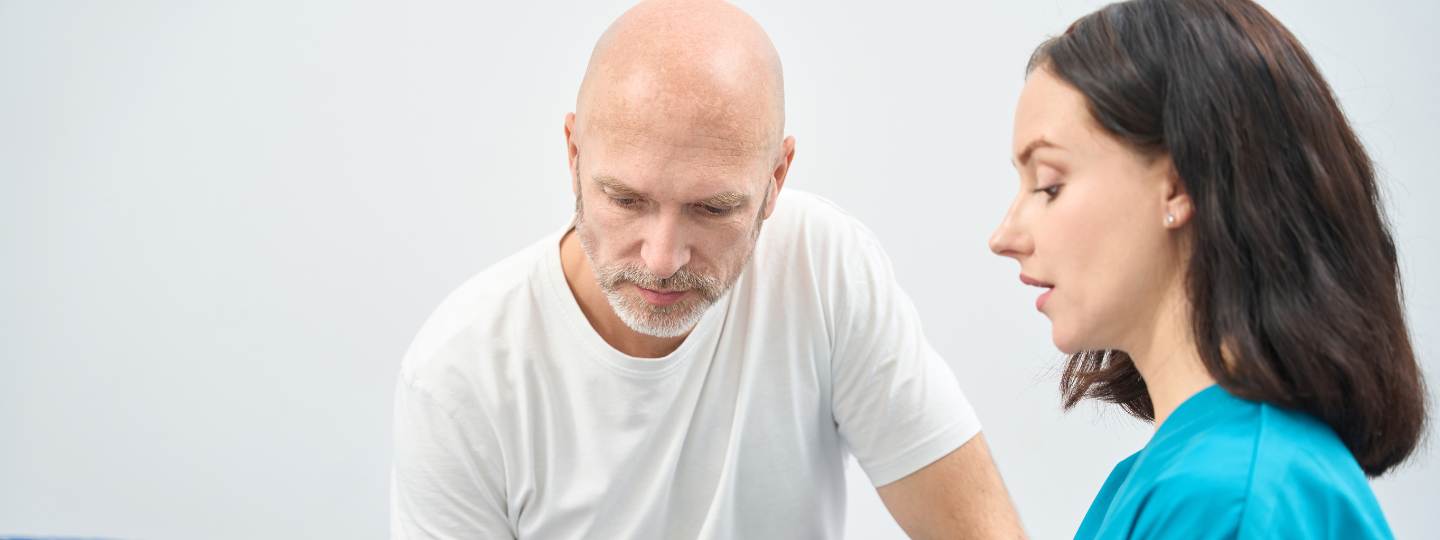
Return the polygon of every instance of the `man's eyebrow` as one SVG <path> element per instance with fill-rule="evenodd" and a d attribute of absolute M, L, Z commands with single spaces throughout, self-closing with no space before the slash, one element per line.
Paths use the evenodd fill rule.
<path fill-rule="evenodd" d="M 700 204 L 721 208 L 737 208 L 746 204 L 749 200 L 749 196 L 743 193 L 731 191 L 727 191 L 713 195 L 702 200 Z"/>
<path fill-rule="evenodd" d="M 614 177 L 606 176 L 595 176 L 592 180 L 611 196 L 643 198 L 644 194 L 624 184 Z"/>
<path fill-rule="evenodd" d="M 1036 150 L 1043 148 L 1048 148 L 1061 149 L 1061 147 L 1049 141 L 1043 137 L 1039 137 L 1027 144 L 1017 155 L 1014 164 L 1021 166 L 1027 165 L 1033 154 Z"/>
<path fill-rule="evenodd" d="M 596 175 L 592 180 L 603 189 L 610 196 L 630 198 L 646 198 L 645 194 L 626 185 L 614 177 L 606 175 Z M 735 191 L 727 191 L 708 196 L 697 203 L 720 208 L 737 208 L 745 205 L 750 199 L 749 195 Z"/>

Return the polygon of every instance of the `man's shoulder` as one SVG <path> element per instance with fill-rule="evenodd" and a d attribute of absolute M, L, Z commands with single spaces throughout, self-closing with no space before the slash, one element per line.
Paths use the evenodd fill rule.
<path fill-rule="evenodd" d="M 844 257 L 854 257 L 872 252 L 879 254 L 879 244 L 873 232 L 853 215 L 828 199 L 806 191 L 787 189 L 780 194 L 775 211 L 765 225 L 761 240 L 761 248 L 767 256 L 790 258 L 803 256 L 813 260 L 818 256 L 838 261 Z"/>
<path fill-rule="evenodd" d="M 459 359 L 477 361 L 476 354 L 494 348 L 502 348 L 516 344 L 513 336 L 525 334 L 543 315 L 544 275 L 547 247 L 558 250 L 558 235 L 551 234 L 475 274 L 446 296 L 421 327 L 402 360 L 402 377 L 408 381 L 432 377 L 435 372 L 449 372 L 461 366 L 448 365 Z"/>
<path fill-rule="evenodd" d="M 868 307 L 892 297 L 896 289 L 891 262 L 876 235 L 857 218 L 831 201 L 814 194 L 787 189 L 778 201 L 777 208 L 764 226 L 742 289 L 768 302 L 782 302 L 794 305 L 814 305 L 818 311 L 827 314 L 824 320 L 834 324 L 863 316 Z"/>
<path fill-rule="evenodd" d="M 822 196 L 807 191 L 788 189 L 782 192 L 777 201 L 776 210 L 765 226 L 769 227 L 773 225 L 783 227 L 810 228 L 830 232 L 863 231 L 868 230 L 857 218 L 834 202 Z"/>

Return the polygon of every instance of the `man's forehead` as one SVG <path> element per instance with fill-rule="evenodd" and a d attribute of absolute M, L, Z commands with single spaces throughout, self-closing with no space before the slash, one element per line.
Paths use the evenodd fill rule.
<path fill-rule="evenodd" d="M 748 109 L 744 104 L 683 102 L 679 96 L 656 97 L 652 100 L 627 99 L 618 96 L 614 99 L 604 99 L 576 116 L 576 128 L 584 140 L 597 139 L 604 145 L 642 145 L 654 142 L 708 149 L 737 156 L 761 153 L 771 150 L 779 138 L 759 112 Z"/>
<path fill-rule="evenodd" d="M 773 156 L 774 148 L 719 130 L 686 129 L 679 127 L 620 125 L 591 125 L 577 142 L 581 161 L 594 167 L 587 172 L 606 172 L 620 178 L 629 179 L 640 174 L 669 175 L 679 177 L 722 180 L 733 177 L 751 177 L 762 175 L 768 168 Z"/>

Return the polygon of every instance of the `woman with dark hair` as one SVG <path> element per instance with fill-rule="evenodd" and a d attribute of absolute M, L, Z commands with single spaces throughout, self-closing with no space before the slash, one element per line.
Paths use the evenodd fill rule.
<path fill-rule="evenodd" d="M 1374 169 L 1323 78 L 1294 36 L 1266 11 L 1249 0 L 1135 0 L 1112 5 L 1076 21 L 1064 34 L 1041 44 L 1031 59 L 1015 119 L 1014 158 L 1022 189 L 990 241 L 993 252 L 1020 261 L 1023 283 L 1046 289 L 1035 304 L 1052 322 L 1052 339 L 1069 357 L 1060 382 L 1066 408 L 1087 397 L 1112 402 L 1158 426 L 1147 446 L 1115 467 L 1082 522 L 1076 538 L 1237 537 L 1336 538 L 1390 537 L 1388 525 L 1367 482 L 1403 461 L 1416 446 L 1426 418 L 1423 384 L 1405 324 L 1396 253 L 1381 207 Z"/>

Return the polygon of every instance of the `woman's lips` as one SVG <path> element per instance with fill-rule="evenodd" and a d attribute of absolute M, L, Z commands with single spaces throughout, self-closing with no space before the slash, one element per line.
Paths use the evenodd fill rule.
<path fill-rule="evenodd" d="M 680 300 L 688 291 L 657 291 L 637 286 L 643 298 L 649 303 L 656 306 L 663 307 L 671 305 Z"/>
<path fill-rule="evenodd" d="M 1048 289 L 1038 297 L 1035 304 L 1037 310 L 1043 311 L 1043 307 L 1053 291 L 1054 285 L 1028 276 L 1022 273 L 1019 279 L 1026 285 Z"/>

